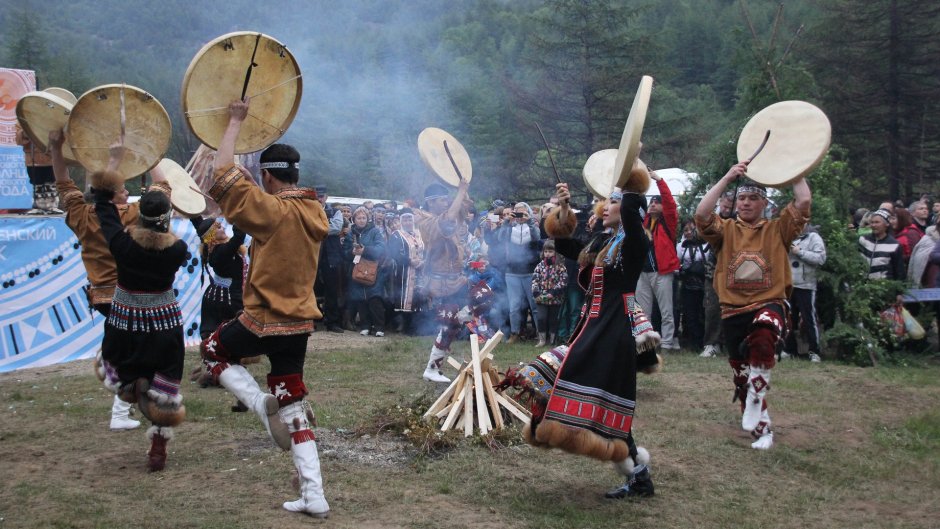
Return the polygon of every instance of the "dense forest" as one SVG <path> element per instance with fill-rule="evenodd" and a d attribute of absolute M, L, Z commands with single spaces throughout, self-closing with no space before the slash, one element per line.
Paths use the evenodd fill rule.
<path fill-rule="evenodd" d="M 752 114 L 776 100 L 804 99 L 824 108 L 833 125 L 833 142 L 851 177 L 844 208 L 938 191 L 933 174 L 940 155 L 940 4 L 911 0 L 794 0 L 782 3 L 760 0 L 493 0 L 387 2 L 382 0 L 256 2 L 228 0 L 144 2 L 140 0 L 8 0 L 0 18 L 3 35 L 0 66 L 37 70 L 39 87 L 60 86 L 79 94 L 98 85 L 123 82 L 146 89 L 160 100 L 171 116 L 175 132 L 168 156 L 184 164 L 198 145 L 182 120 L 179 89 L 187 66 L 204 43 L 229 31 L 261 31 L 286 44 L 302 69 L 304 91 L 299 112 L 284 140 L 301 149 L 303 182 L 328 185 L 333 195 L 415 197 L 433 178 L 417 156 L 416 137 L 423 128 L 434 125 L 453 133 L 469 151 L 474 165 L 473 195 L 533 200 L 546 197 L 555 179 L 535 123 L 543 129 L 562 178 L 580 184 L 583 162 L 596 150 L 616 147 L 641 75 L 652 75 L 656 81 L 644 135 L 644 159 L 653 167 L 680 167 L 713 180 L 732 162 L 738 131 Z"/>

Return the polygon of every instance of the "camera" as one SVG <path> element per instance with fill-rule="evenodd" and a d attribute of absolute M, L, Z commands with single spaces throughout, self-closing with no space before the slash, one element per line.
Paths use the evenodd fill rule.
<path fill-rule="evenodd" d="M 522 212 L 513 212 L 512 215 L 513 218 L 522 218 L 526 215 Z"/>

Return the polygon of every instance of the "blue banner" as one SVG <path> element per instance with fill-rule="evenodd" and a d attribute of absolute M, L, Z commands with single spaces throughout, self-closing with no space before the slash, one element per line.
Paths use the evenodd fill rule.
<path fill-rule="evenodd" d="M 29 209 L 32 205 L 32 186 L 29 182 L 26 170 L 23 151 L 21 147 L 0 145 L 0 209 Z"/>
<path fill-rule="evenodd" d="M 79 243 L 72 231 L 66 226 L 64 217 L 50 217 L 0 216 L 0 372 L 52 364 L 93 357 L 100 346 L 103 330 L 103 317 L 89 308 L 84 288 L 88 282 L 81 259 Z M 196 233 L 188 219 L 173 219 L 172 231 L 188 244 L 190 251 L 188 263 L 178 271 L 174 285 L 183 314 L 186 345 L 191 346 L 199 343 L 199 320 L 203 287 L 200 283 L 201 266 Z"/>

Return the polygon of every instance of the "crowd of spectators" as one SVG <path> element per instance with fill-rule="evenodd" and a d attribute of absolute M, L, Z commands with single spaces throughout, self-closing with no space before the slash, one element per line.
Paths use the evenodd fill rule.
<path fill-rule="evenodd" d="M 356 207 L 330 202 L 324 187 L 317 187 L 330 222 L 329 235 L 321 250 L 320 269 L 315 287 L 325 315 L 320 328 L 337 333 L 352 331 L 383 338 L 389 332 L 417 335 L 434 334 L 434 317 L 426 312 L 429 304 L 424 263 L 431 257 L 415 221 L 415 214 L 410 204 L 364 202 Z M 487 315 L 490 327 L 503 332 L 508 342 L 531 341 L 540 347 L 566 340 L 574 327 L 583 296 L 569 279 L 577 272 L 577 264 L 555 255 L 553 242 L 545 235 L 541 218 L 554 206 L 549 201 L 535 209 L 526 202 L 508 202 L 496 198 L 485 211 L 471 211 L 457 231 L 466 259 L 463 270 L 472 285 L 485 280 L 496 296 Z M 378 263 L 375 284 L 364 285 L 352 279 L 353 268 L 360 258 Z M 586 225 L 590 210 L 581 213 Z"/>
<path fill-rule="evenodd" d="M 325 329 L 334 332 L 352 331 L 382 337 L 391 332 L 415 335 L 433 334 L 436 328 L 428 307 L 424 265 L 430 256 L 415 223 L 414 205 L 367 202 L 357 207 L 329 203 L 324 189 L 320 189 L 330 221 L 329 237 L 323 246 L 316 289 L 323 306 Z M 579 263 L 556 255 L 553 241 L 547 237 L 541 221 L 554 205 L 550 200 L 536 208 L 527 203 L 495 199 L 484 211 L 471 211 L 458 230 L 466 259 L 464 271 L 472 285 L 484 280 L 496 296 L 486 316 L 492 330 L 501 330 L 509 343 L 528 341 L 539 347 L 568 341 L 580 314 L 584 294 L 575 280 Z M 683 347 L 709 357 L 721 354 L 720 311 L 713 284 L 716 271 L 714 253 L 697 232 L 692 219 L 681 219 L 667 184 L 653 175 L 659 194 L 650 198 L 644 225 L 652 243 L 637 290 L 637 299 L 663 337 L 662 348 L 666 351 Z M 940 274 L 940 204 L 923 198 L 907 206 L 886 201 L 873 210 L 858 209 L 849 228 L 857 231 L 859 255 L 865 260 L 869 279 L 905 279 L 916 287 L 935 288 Z M 788 337 L 781 356 L 821 361 L 821 327 L 817 313 L 818 270 L 827 260 L 826 243 L 811 221 L 789 250 L 793 289 L 790 305 L 793 332 Z M 374 285 L 363 285 L 351 279 L 352 271 L 359 258 L 379 263 Z M 578 237 L 586 238 L 599 226 L 596 204 L 580 207 Z M 730 192 L 721 197 L 717 213 L 726 219 L 734 216 L 734 195 Z"/>

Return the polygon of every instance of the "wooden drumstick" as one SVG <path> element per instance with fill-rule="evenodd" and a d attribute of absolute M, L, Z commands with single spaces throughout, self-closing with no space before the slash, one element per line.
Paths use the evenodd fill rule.
<path fill-rule="evenodd" d="M 448 145 L 447 140 L 443 140 L 444 149 L 457 175 L 460 182 L 465 181 L 452 155 Z"/>
<path fill-rule="evenodd" d="M 261 36 L 260 32 L 256 38 L 253 53 L 249 65 L 248 65 L 241 95 L 241 99 L 244 100 L 247 91 L 253 68 L 258 66 L 255 62 L 256 53 L 257 51 Z"/>
<path fill-rule="evenodd" d="M 562 181 L 557 170 L 556 166 L 551 153 L 551 149 L 538 123 L 535 121 L 535 125 L 546 148 L 547 153 L 552 166 L 553 171 L 556 179 L 556 183 L 560 184 Z"/>
<path fill-rule="evenodd" d="M 759 154 L 760 154 L 766 145 L 768 141 L 771 134 L 771 131 L 768 129 L 765 134 L 764 138 L 756 150 L 746 161 L 749 163 Z"/>
<path fill-rule="evenodd" d="M 556 183 L 563 183 L 559 175 L 554 161 L 552 156 L 550 147 L 538 123 L 535 121 L 535 125 L 546 148 L 547 153 L 552 166 L 553 171 L 556 178 Z"/>
<path fill-rule="evenodd" d="M 188 186 L 190 190 L 191 190 L 198 193 L 206 198 L 211 199 L 213 198 L 209 195 L 203 192 L 199 189 L 193 186 Z"/>
<path fill-rule="evenodd" d="M 763 140 L 755 151 L 746 161 L 748 163 L 752 162 L 754 158 L 762 152 L 768 141 L 771 134 L 771 131 L 768 129 L 765 134 Z M 738 191 L 739 185 L 735 187 L 735 190 L 732 199 L 732 208 L 734 208 Z"/>

